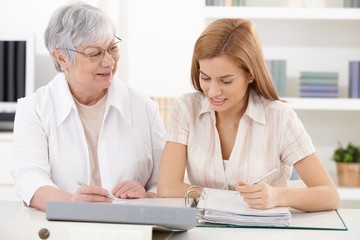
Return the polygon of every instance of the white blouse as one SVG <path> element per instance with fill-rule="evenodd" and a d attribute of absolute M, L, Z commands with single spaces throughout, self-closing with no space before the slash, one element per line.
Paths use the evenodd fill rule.
<path fill-rule="evenodd" d="M 49 84 L 38 89 L 35 94 L 18 101 L 14 127 L 14 164 L 12 173 L 15 180 L 15 190 L 19 197 L 28 205 L 34 193 L 39 187 L 47 185 L 57 187 L 70 193 L 74 193 L 78 187 L 76 181 L 82 181 L 90 184 L 90 173 L 89 152 L 84 132 L 77 109 L 63 74 L 58 74 Z M 157 105 L 154 101 L 129 88 L 119 79 L 114 79 L 108 93 L 103 121 L 98 141 L 98 159 L 102 186 L 111 191 L 116 184 L 124 180 L 132 180 L 139 181 L 147 191 L 156 192 L 158 167 L 160 156 L 164 146 L 164 139 L 165 131 Z"/>
<path fill-rule="evenodd" d="M 166 140 L 187 145 L 187 172 L 190 183 L 206 187 L 225 189 L 234 189 L 239 181 L 250 182 L 275 168 L 279 171 L 264 180 L 273 186 L 286 186 L 292 170 L 292 166 L 298 161 L 315 152 L 311 139 L 293 109 L 281 101 L 272 101 L 259 96 L 254 90 L 250 90 L 248 106 L 244 115 L 240 120 L 235 143 L 226 167 L 224 168 L 219 137 L 216 127 L 215 113 L 210 107 L 207 99 L 200 92 L 186 94 L 179 98 L 172 107 L 169 117 L 169 125 Z"/>

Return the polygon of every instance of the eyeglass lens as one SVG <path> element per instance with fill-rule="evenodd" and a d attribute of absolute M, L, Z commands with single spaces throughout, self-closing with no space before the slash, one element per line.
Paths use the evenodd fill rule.
<path fill-rule="evenodd" d="M 109 48 L 105 50 L 99 49 L 98 50 L 88 54 L 87 55 L 91 61 L 98 61 L 102 60 L 105 55 L 105 51 L 107 51 L 114 59 L 118 58 L 119 54 L 120 40 L 119 42 L 112 44 Z"/>

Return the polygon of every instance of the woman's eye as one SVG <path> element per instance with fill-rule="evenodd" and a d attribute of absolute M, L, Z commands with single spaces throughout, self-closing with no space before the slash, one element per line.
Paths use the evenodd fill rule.
<path fill-rule="evenodd" d="M 221 81 L 225 84 L 231 84 L 233 82 L 231 81 L 227 81 L 223 80 Z"/>
<path fill-rule="evenodd" d="M 102 53 L 102 51 L 97 51 L 99 52 L 96 52 L 89 54 L 89 57 L 97 57 L 101 55 Z"/>
<path fill-rule="evenodd" d="M 110 47 L 109 50 L 112 51 L 117 49 L 117 45 L 114 45 Z"/>
<path fill-rule="evenodd" d="M 206 80 L 204 81 L 209 80 L 210 80 L 210 78 L 205 76 L 201 76 L 201 80 Z"/>

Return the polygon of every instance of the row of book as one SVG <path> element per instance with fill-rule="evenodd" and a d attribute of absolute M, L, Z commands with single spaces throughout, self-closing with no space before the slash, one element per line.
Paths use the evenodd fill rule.
<path fill-rule="evenodd" d="M 344 0 L 344 7 L 347 8 L 360 8 L 360 0 Z"/>
<path fill-rule="evenodd" d="M 245 6 L 246 4 L 246 0 L 206 0 L 206 6 Z"/>
<path fill-rule="evenodd" d="M 339 93 L 338 84 L 338 72 L 300 72 L 300 97 L 314 97 L 319 98 L 323 97 L 328 98 L 334 98 L 338 97 Z"/>
<path fill-rule="evenodd" d="M 299 96 L 302 97 L 327 98 L 335 98 L 339 97 L 339 74 L 336 72 L 308 71 L 300 72 L 299 91 Z M 266 63 L 274 83 L 280 97 L 288 96 L 286 92 L 287 84 L 286 60 L 266 60 Z M 349 98 L 360 98 L 360 61 L 349 61 Z"/>

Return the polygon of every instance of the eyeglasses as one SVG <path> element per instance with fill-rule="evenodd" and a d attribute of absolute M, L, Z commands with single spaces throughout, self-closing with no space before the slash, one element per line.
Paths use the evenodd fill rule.
<path fill-rule="evenodd" d="M 91 48 L 96 49 L 98 49 L 89 53 L 86 53 L 71 49 L 66 48 L 66 50 L 75 52 L 81 54 L 86 57 L 92 62 L 99 62 L 104 58 L 105 54 L 105 52 L 107 52 L 111 55 L 114 60 L 118 60 L 119 56 L 119 53 L 120 45 L 122 41 L 122 39 L 116 36 L 113 37 L 118 41 L 109 46 L 109 48 L 105 49 L 104 49 L 93 47 Z"/>

